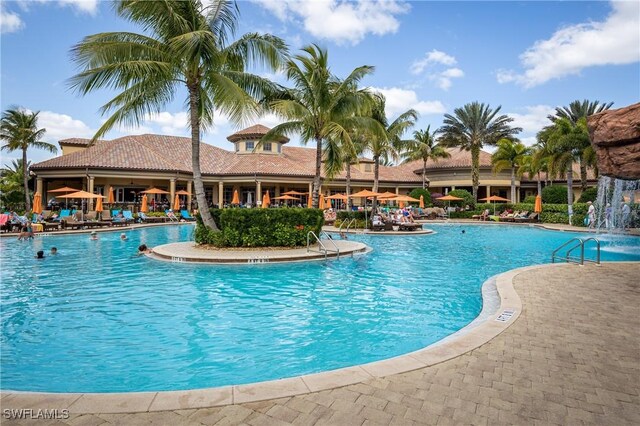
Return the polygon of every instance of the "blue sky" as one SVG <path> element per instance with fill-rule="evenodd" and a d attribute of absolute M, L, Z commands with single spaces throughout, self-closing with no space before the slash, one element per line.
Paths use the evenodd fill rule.
<path fill-rule="evenodd" d="M 253 0 L 239 2 L 241 17 L 240 33 L 252 31 L 269 32 L 284 38 L 294 51 L 309 43 L 317 43 L 328 49 L 333 72 L 342 78 L 359 65 L 374 65 L 377 71 L 363 83 L 381 91 L 387 98 L 387 112 L 390 118 L 410 108 L 418 110 L 421 116 L 415 129 L 434 128 L 441 126 L 443 114 L 476 100 L 490 105 L 513 117 L 524 130 L 520 137 L 527 144 L 533 143 L 535 134 L 546 122 L 546 115 L 578 98 L 614 102 L 614 108 L 638 102 L 640 91 L 640 1 L 492 2 L 425 1 Z M 109 2 L 94 0 L 22 0 L 1 2 L 1 109 L 17 105 L 40 113 L 40 126 L 47 129 L 46 139 L 51 142 L 70 137 L 90 137 L 105 119 L 98 109 L 116 94 L 104 91 L 81 97 L 69 90 L 67 80 L 77 71 L 70 59 L 70 48 L 87 35 L 108 31 L 141 31 L 115 15 Z M 106 138 L 138 133 L 188 135 L 182 92 L 175 103 L 167 106 L 166 111 L 145 121 L 140 128 L 114 130 Z M 238 128 L 220 116 L 216 128 L 203 136 L 205 142 L 228 149 L 231 145 L 224 139 Z M 29 156 L 33 162 L 49 158 L 52 154 L 33 150 Z M 257 121 L 272 127 L 278 121 L 272 115 Z M 2 152 L 2 165 L 19 156 Z M 283 75 L 270 76 L 285 85 Z"/>

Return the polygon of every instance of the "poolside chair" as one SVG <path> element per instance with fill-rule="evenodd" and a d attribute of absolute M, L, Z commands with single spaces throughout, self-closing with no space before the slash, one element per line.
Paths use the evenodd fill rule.
<path fill-rule="evenodd" d="M 138 215 L 142 222 L 147 223 L 151 223 L 166 222 L 167 218 L 165 217 L 152 216 L 148 216 L 144 213 L 139 211 Z"/>
<path fill-rule="evenodd" d="M 101 219 L 104 221 L 111 221 L 111 215 L 109 210 L 103 210 L 101 213 Z"/>
<path fill-rule="evenodd" d="M 384 231 L 385 227 L 385 223 L 379 215 L 374 215 L 372 219 L 372 228 L 370 228 L 374 231 Z"/>
<path fill-rule="evenodd" d="M 98 220 L 96 211 L 88 211 L 84 218 L 85 220 L 85 225 L 88 227 L 95 227 L 110 226 L 112 222 Z"/>
<path fill-rule="evenodd" d="M 187 221 L 195 221 L 196 219 L 190 215 L 188 211 L 186 210 L 181 210 L 180 213 L 183 219 Z"/>
<path fill-rule="evenodd" d="M 10 215 L 8 214 L 1 214 L 0 217 L 0 231 L 5 232 L 10 232 L 12 227 L 12 226 L 9 221 Z"/>
<path fill-rule="evenodd" d="M 539 214 L 534 212 L 531 213 L 525 217 L 517 217 L 513 220 L 517 223 L 524 223 L 537 221 Z"/>
<path fill-rule="evenodd" d="M 54 220 L 59 222 L 71 216 L 70 210 L 66 209 L 62 210 L 60 210 L 60 212 L 57 218 L 55 219 Z"/>
<path fill-rule="evenodd" d="M 489 219 L 489 209 L 485 209 L 480 215 L 473 215 L 472 218 L 473 219 L 481 221 L 485 221 Z"/>
<path fill-rule="evenodd" d="M 172 210 L 166 210 L 165 213 L 166 214 L 168 219 L 172 222 L 177 222 L 179 221 Z"/>
<path fill-rule="evenodd" d="M 122 213 L 124 218 L 127 222 L 131 222 L 131 223 L 135 222 L 135 218 L 133 216 L 131 211 L 129 210 L 122 210 Z"/>

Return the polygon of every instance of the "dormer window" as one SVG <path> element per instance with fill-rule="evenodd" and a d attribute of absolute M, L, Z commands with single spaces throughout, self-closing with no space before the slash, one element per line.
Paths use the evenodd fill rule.
<path fill-rule="evenodd" d="M 371 172 L 372 170 L 371 164 L 365 164 L 364 167 L 364 171 L 367 172 Z"/>
<path fill-rule="evenodd" d="M 253 151 L 255 146 L 255 142 L 251 141 L 247 141 L 246 144 L 246 151 Z"/>
<path fill-rule="evenodd" d="M 263 145 L 263 151 L 266 151 L 271 152 L 272 150 L 272 143 L 270 142 L 265 142 Z"/>

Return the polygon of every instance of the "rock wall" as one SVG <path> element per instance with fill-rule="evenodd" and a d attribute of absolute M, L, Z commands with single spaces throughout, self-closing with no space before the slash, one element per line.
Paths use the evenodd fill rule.
<path fill-rule="evenodd" d="M 592 145 L 596 152 L 599 172 L 603 175 L 621 179 L 640 179 L 640 102 L 621 109 L 610 110 L 588 117 L 587 121 Z"/>

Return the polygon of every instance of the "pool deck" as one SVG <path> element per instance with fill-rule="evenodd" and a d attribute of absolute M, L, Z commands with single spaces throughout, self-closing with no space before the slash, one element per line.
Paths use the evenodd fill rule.
<path fill-rule="evenodd" d="M 501 312 L 506 305 L 516 308 L 513 317 L 504 322 L 490 318 L 488 328 L 429 354 L 412 353 L 401 362 L 351 368 L 330 380 L 313 375 L 279 381 L 278 386 L 245 385 L 206 391 L 178 392 L 162 397 L 162 393 L 133 394 L 128 398 L 121 395 L 61 394 L 57 396 L 32 394 L 2 394 L 2 409 L 39 408 L 69 409 L 70 417 L 53 422 L 12 420 L 3 419 L 3 424 L 48 424 L 71 425 L 126 424 L 217 425 L 344 425 L 487 424 L 640 424 L 640 262 L 625 262 L 583 266 L 560 264 L 523 268 L 502 274 L 496 280 L 502 299 Z M 175 405 L 200 407 L 176 410 Z"/>
<path fill-rule="evenodd" d="M 153 253 L 147 256 L 155 259 L 172 262 L 231 264 L 291 262 L 311 261 L 346 256 L 351 256 L 365 253 L 369 247 L 359 242 L 337 239 L 325 241 L 326 253 L 319 250 L 318 244 L 311 245 L 309 252 L 306 248 L 278 249 L 257 248 L 244 250 L 240 249 L 219 249 L 199 247 L 192 242 L 183 242 L 160 245 L 153 248 Z"/>

